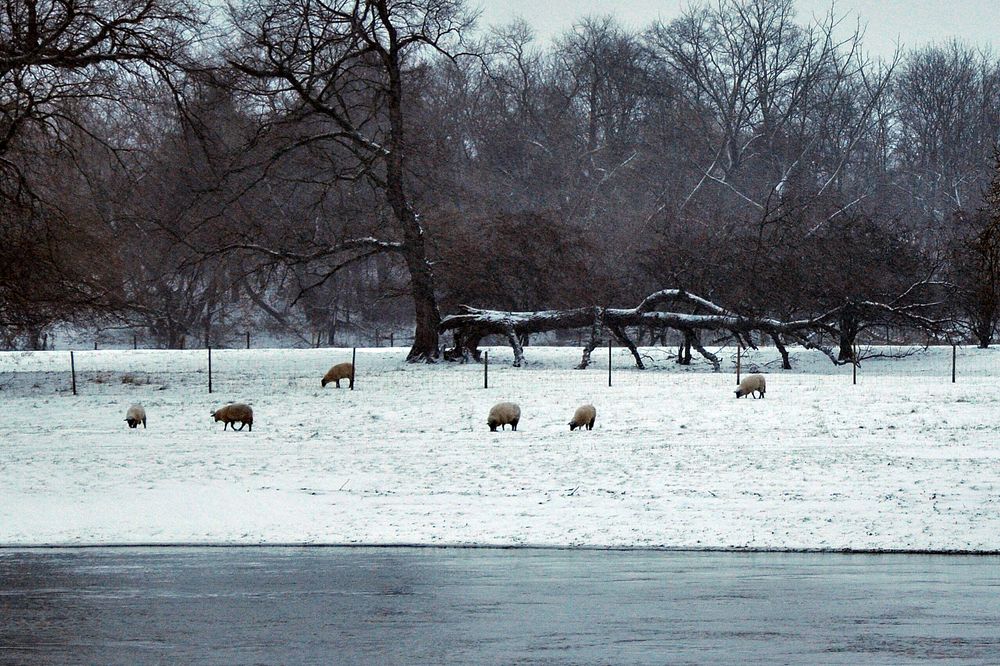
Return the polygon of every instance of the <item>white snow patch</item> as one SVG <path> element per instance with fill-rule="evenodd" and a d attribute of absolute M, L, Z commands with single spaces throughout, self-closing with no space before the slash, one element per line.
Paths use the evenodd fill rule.
<path fill-rule="evenodd" d="M 490 389 L 483 389 L 481 365 L 406 365 L 402 349 L 359 349 L 356 391 L 319 386 L 327 367 L 350 358 L 350 349 L 213 351 L 214 394 L 208 395 L 205 351 L 90 351 L 76 353 L 78 396 L 71 395 L 67 352 L 0 353 L 0 545 L 136 543 L 365 543 L 879 549 L 1000 550 L 1000 353 L 960 348 L 958 382 L 950 383 L 951 348 L 930 349 L 901 360 L 865 361 L 853 387 L 850 367 L 835 368 L 821 354 L 793 349 L 796 371 L 780 371 L 773 348 L 745 356 L 742 369 L 769 373 L 766 400 L 734 399 L 735 376 L 674 365 L 667 350 L 646 349 L 655 369 L 632 370 L 627 350 L 614 349 L 614 387 L 607 387 L 607 365 L 598 349 L 591 370 L 573 370 L 581 350 L 527 347 L 528 368 L 510 368 L 510 349 L 491 348 Z M 229 433 L 211 419 L 210 411 L 229 401 L 248 401 L 255 410 L 254 431 Z M 490 433 L 485 422 L 489 407 L 504 399 L 521 404 L 519 431 Z M 593 402 L 598 412 L 595 430 L 570 432 L 567 424 L 577 405 Z M 122 419 L 134 401 L 146 406 L 149 428 L 130 431 Z"/>

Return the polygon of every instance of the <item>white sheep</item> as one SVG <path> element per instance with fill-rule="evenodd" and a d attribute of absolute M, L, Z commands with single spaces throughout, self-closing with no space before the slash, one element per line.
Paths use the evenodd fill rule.
<path fill-rule="evenodd" d="M 353 389 L 354 377 L 354 366 L 350 363 L 346 362 L 334 365 L 329 369 L 321 381 L 321 385 L 324 387 L 331 382 L 335 382 L 337 388 L 340 388 L 340 381 L 343 379 L 349 379 L 349 387 Z"/>
<path fill-rule="evenodd" d="M 251 407 L 245 404 L 240 403 L 236 403 L 222 407 L 211 414 L 215 421 L 224 421 L 224 431 L 231 424 L 233 424 L 233 431 L 236 431 L 235 422 L 240 422 L 242 426 L 237 430 L 242 430 L 246 425 L 252 433 L 253 417 L 253 412 Z"/>
<path fill-rule="evenodd" d="M 571 432 L 577 428 L 583 429 L 585 427 L 589 430 L 593 429 L 594 424 L 596 417 L 596 408 L 590 404 L 586 404 L 577 408 L 569 424 Z"/>
<path fill-rule="evenodd" d="M 503 426 L 510 424 L 513 430 L 516 432 L 521 413 L 518 405 L 510 402 L 503 402 L 495 405 L 490 410 L 487 423 L 491 431 L 495 432 L 498 426 L 504 429 Z"/>
<path fill-rule="evenodd" d="M 766 388 L 765 376 L 761 374 L 751 374 L 742 379 L 735 393 L 737 398 L 750 394 L 755 399 L 758 397 L 753 392 L 759 392 L 763 400 Z"/>
<path fill-rule="evenodd" d="M 128 423 L 129 428 L 135 429 L 141 423 L 145 430 L 146 426 L 146 414 L 144 408 L 138 404 L 133 404 L 127 409 L 125 421 Z"/>

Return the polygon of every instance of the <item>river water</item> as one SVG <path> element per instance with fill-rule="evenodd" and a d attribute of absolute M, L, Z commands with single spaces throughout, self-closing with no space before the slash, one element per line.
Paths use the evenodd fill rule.
<path fill-rule="evenodd" d="M 166 548 L 152 549 L 0 550 L 0 663 L 117 663 L 568 664 L 716 664 L 720 663 L 887 664 L 1000 664 L 1000 558 L 967 556 L 708 553 L 624 551 L 379 548 Z"/>

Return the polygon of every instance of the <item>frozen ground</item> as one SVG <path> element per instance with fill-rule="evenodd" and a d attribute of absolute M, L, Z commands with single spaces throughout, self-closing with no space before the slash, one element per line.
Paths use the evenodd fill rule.
<path fill-rule="evenodd" d="M 493 349 L 489 389 L 483 389 L 481 365 L 408 366 L 401 362 L 406 350 L 359 350 L 357 390 L 320 389 L 319 379 L 330 364 L 350 359 L 350 350 L 226 350 L 213 353 L 215 393 L 208 395 L 205 351 L 92 351 L 76 353 L 78 396 L 71 395 L 67 352 L 2 353 L 0 362 L 0 544 L 289 543 L 563 545 L 719 548 L 1000 550 L 1000 351 L 959 349 L 957 384 L 950 383 L 951 349 L 929 349 L 900 360 L 866 360 L 853 387 L 850 368 L 836 368 L 816 352 L 795 351 L 796 371 L 778 370 L 772 350 L 764 349 L 743 362 L 769 374 L 766 400 L 733 399 L 733 374 L 708 372 L 704 365 L 681 371 L 660 350 L 647 350 L 656 368 L 634 371 L 624 350 L 614 350 L 614 387 L 607 387 L 606 352 L 598 351 L 592 370 L 574 371 L 578 349 L 527 348 L 529 368 L 505 368 L 509 351 Z M 229 433 L 208 416 L 215 407 L 236 400 L 252 403 L 255 413 L 254 432 Z M 490 433 L 485 424 L 487 409 L 500 399 L 520 402 L 523 415 L 518 432 Z M 598 407 L 596 430 L 570 433 L 566 425 L 575 407 L 586 401 Z M 122 418 L 132 401 L 146 405 L 150 428 L 129 431 Z"/>

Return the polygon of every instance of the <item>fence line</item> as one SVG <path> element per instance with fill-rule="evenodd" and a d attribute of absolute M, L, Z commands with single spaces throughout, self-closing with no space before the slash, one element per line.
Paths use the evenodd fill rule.
<path fill-rule="evenodd" d="M 390 390 L 396 384 L 431 392 L 462 386 L 496 392 L 520 390 L 547 373 L 573 370 L 563 375 L 568 385 L 597 389 L 603 375 L 600 361 L 587 370 L 577 370 L 581 349 L 534 346 L 527 350 L 525 368 L 512 368 L 510 350 L 504 347 L 484 348 L 482 363 L 405 364 L 405 349 L 351 348 L 284 350 L 203 349 L 178 351 L 124 350 L 70 350 L 68 369 L 60 352 L 0 352 L 0 388 L 38 392 L 65 390 L 68 378 L 72 395 L 84 395 L 112 382 L 205 391 L 202 374 L 208 372 L 208 393 L 238 393 L 249 389 L 253 391 L 318 390 L 317 381 L 332 364 L 349 360 L 355 365 L 359 391 Z M 649 369 L 637 370 L 628 348 L 608 346 L 607 390 L 643 387 L 662 392 L 667 399 L 677 393 L 669 387 L 687 374 L 706 375 L 706 381 L 732 382 L 730 371 L 740 380 L 745 374 L 763 372 L 780 384 L 782 376 L 813 375 L 841 377 L 859 390 L 875 382 L 958 383 L 959 375 L 970 380 L 983 377 L 1000 378 L 1000 350 L 951 345 L 928 348 L 889 347 L 858 349 L 857 362 L 835 367 L 822 353 L 791 348 L 793 371 L 780 370 L 780 357 L 774 349 L 710 348 L 720 357 L 721 373 L 712 374 L 708 363 L 696 357 L 690 366 L 677 364 L 672 348 L 646 347 L 638 349 Z"/>

